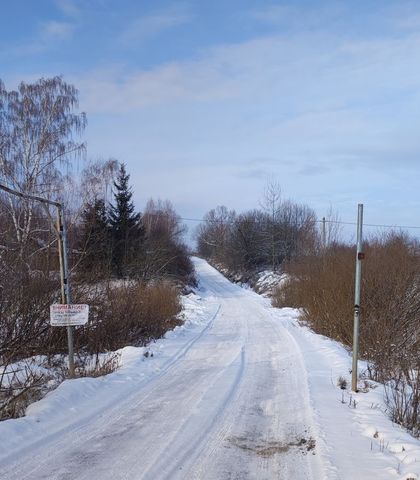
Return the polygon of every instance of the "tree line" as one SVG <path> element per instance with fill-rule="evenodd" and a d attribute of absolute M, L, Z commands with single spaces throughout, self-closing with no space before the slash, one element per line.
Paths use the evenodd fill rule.
<path fill-rule="evenodd" d="M 319 243 L 319 235 L 316 223 L 316 214 L 310 207 L 282 198 L 280 186 L 276 182 L 272 182 L 267 185 L 260 208 L 238 214 L 224 206 L 219 206 L 206 213 L 204 221 L 198 228 L 196 233 L 198 253 L 213 263 L 220 265 L 232 273 L 249 273 L 266 268 L 270 268 L 274 271 L 280 270 L 285 262 L 314 250 Z"/>
<path fill-rule="evenodd" d="M 132 199 L 133 193 L 129 184 L 129 176 L 124 163 L 119 164 L 111 161 L 106 163 L 97 162 L 94 166 L 94 171 L 104 169 L 111 171 L 116 167 L 115 178 L 112 183 L 113 201 L 107 203 L 105 196 L 95 192 L 92 198 L 84 202 L 80 221 L 76 230 L 78 251 L 81 256 L 79 272 L 86 277 L 104 278 L 110 275 L 117 278 L 140 278 L 146 281 L 154 279 L 171 277 L 184 283 L 194 283 L 193 268 L 187 247 L 183 241 L 185 228 L 170 202 L 150 199 L 147 203 L 142 213 L 136 211 Z M 84 186 L 88 185 L 92 167 L 83 172 Z"/>

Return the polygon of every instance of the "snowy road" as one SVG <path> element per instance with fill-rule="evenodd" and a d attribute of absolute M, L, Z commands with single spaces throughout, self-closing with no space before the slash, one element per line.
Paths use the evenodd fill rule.
<path fill-rule="evenodd" d="M 150 480 L 203 479 L 317 479 L 322 477 L 316 453 L 316 436 L 312 429 L 311 409 L 308 404 L 307 381 L 299 350 L 287 331 L 268 315 L 262 299 L 255 294 L 232 284 L 204 262 L 196 261 L 203 297 L 214 298 L 215 312 L 207 326 L 184 346 L 162 372 L 146 384 L 86 423 L 67 429 L 63 435 L 57 435 L 23 452 L 18 461 L 8 465 L 2 471 L 3 478 L 20 480 L 53 479 L 69 480 L 80 479 L 146 479 Z"/>
<path fill-rule="evenodd" d="M 336 388 L 336 378 L 349 375 L 350 357 L 341 345 L 296 324 L 297 311 L 272 309 L 267 300 L 251 291 L 232 284 L 203 260 L 194 259 L 201 285 L 199 294 L 185 300 L 186 324 L 149 347 L 154 356 L 144 357 L 144 349 L 131 347 L 123 348 L 123 367 L 102 379 L 83 378 L 64 382 L 44 399 L 29 408 L 25 418 L 0 422 L 0 479 L 5 480 L 228 480 L 292 480 L 420 479 L 420 443 L 390 421 L 384 413 L 380 385 L 357 394 Z"/>

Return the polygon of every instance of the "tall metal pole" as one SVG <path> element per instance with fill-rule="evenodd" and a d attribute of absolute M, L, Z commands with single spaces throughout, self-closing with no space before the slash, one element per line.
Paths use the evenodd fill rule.
<path fill-rule="evenodd" d="M 322 219 L 322 245 L 323 249 L 326 249 L 326 220 L 324 216 Z"/>
<path fill-rule="evenodd" d="M 59 248 L 60 268 L 61 288 L 62 304 L 71 304 L 71 289 L 68 265 L 67 248 L 67 239 L 65 222 L 63 209 L 62 205 L 57 206 L 57 227 L 59 240 L 58 243 Z M 74 379 L 75 373 L 73 337 L 73 326 L 67 326 L 68 350 L 69 377 Z"/>
<path fill-rule="evenodd" d="M 362 237 L 363 215 L 363 204 L 359 204 L 358 207 L 357 232 L 357 246 L 356 261 L 355 284 L 355 294 L 354 317 L 353 347 L 352 370 L 352 390 L 357 393 L 358 367 L 359 345 L 359 334 L 360 312 L 361 285 L 362 260 L 364 257 L 362 250 Z"/>
<path fill-rule="evenodd" d="M 54 205 L 57 209 L 57 224 L 55 229 L 58 240 L 58 244 L 60 267 L 61 293 L 62 304 L 71 304 L 71 293 L 67 252 L 67 240 L 64 216 L 63 208 L 63 204 L 34 195 L 26 194 L 13 189 L 2 184 L 0 184 L 0 189 L 10 194 L 24 199 L 28 199 L 40 202 L 52 224 L 54 227 L 54 222 L 50 215 L 47 205 Z M 74 364 L 73 327 L 69 326 L 68 325 L 67 330 L 69 357 L 69 377 L 74 378 Z"/>

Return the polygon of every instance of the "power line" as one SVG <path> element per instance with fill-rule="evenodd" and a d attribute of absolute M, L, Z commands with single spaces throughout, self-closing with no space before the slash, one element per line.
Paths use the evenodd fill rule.
<path fill-rule="evenodd" d="M 391 228 L 412 229 L 420 229 L 420 226 L 416 226 L 396 225 L 378 224 L 374 224 L 364 223 L 363 226 L 374 227 L 387 228 Z M 333 223 L 349 225 L 357 225 L 357 223 L 355 222 L 348 222 L 329 220 L 325 220 L 326 223 Z M 322 223 L 322 220 L 316 220 L 317 223 Z"/>
<path fill-rule="evenodd" d="M 412 226 L 404 225 L 375 224 L 364 223 L 364 227 L 384 228 L 395 229 L 419 229 L 420 231 L 420 226 L 410 225 Z M 193 218 L 181 217 L 176 217 L 180 220 L 201 223 L 219 223 L 219 220 L 213 220 Z M 325 219 L 325 223 L 330 223 L 344 225 L 350 225 L 354 226 L 358 224 L 356 222 L 352 222 L 336 220 L 331 220 Z M 147 216 L 154 216 L 158 217 L 167 216 L 171 215 L 164 212 L 149 213 L 147 212 L 144 214 Z M 2 185 L 1 184 L 2 189 L 10 193 L 10 189 Z M 314 223 L 322 223 L 324 220 L 315 220 Z M 223 222 L 227 224 L 233 223 L 233 220 L 228 222 Z M 57 202 L 48 201 L 52 204 L 57 204 Z M 32 197 L 30 198 L 38 199 L 38 197 Z M 299 224 L 302 225 L 307 222 Z M 42 218 L 40 217 L 33 217 L 36 218 Z"/>
<path fill-rule="evenodd" d="M 395 225 L 382 224 L 378 224 L 364 223 L 364 226 L 369 227 L 386 228 L 390 228 L 395 229 L 393 228 L 408 229 L 420 229 L 420 226 Z M 210 220 L 194 218 L 178 217 L 181 220 L 185 221 L 189 221 L 201 223 L 219 223 L 219 220 Z M 327 220 L 326 218 L 325 222 L 330 223 L 346 225 L 357 225 L 357 222 L 352 222 L 333 220 Z M 315 220 L 314 223 L 322 223 L 322 220 Z M 228 224 L 234 222 L 230 221 L 228 222 L 222 222 Z M 159 214 L 145 214 L 148 215 L 161 215 Z"/>

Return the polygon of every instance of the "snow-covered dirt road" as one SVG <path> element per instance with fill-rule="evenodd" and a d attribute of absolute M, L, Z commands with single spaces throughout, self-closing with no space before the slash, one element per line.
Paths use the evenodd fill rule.
<path fill-rule="evenodd" d="M 302 337 L 303 347 L 299 345 L 290 323 L 282 322 L 278 312 L 271 309 L 267 300 L 250 291 L 232 284 L 202 260 L 195 259 L 200 285 L 201 307 L 196 307 L 194 315 L 201 315 L 202 323 L 174 332 L 151 348 L 154 357 L 136 356 L 135 349 L 127 349 L 122 357 L 132 358 L 122 370 L 102 379 L 81 379 L 66 382 L 42 401 L 30 408 L 26 418 L 4 422 L 0 426 L 0 478 L 10 480 L 82 480 L 128 479 L 167 480 L 189 479 L 218 480 L 231 479 L 246 480 L 357 478 L 402 478 L 381 453 L 357 472 L 346 471 L 346 454 L 351 467 L 352 453 L 347 442 L 337 444 L 338 454 L 331 453 L 336 447 L 327 443 L 344 436 L 343 432 L 333 433 L 337 412 L 332 410 L 333 420 L 325 429 L 320 427 L 324 412 L 314 407 L 322 390 L 312 389 L 308 361 L 315 361 L 312 351 L 315 347 Z M 339 402 L 339 391 L 333 384 L 334 406 L 338 412 L 353 413 Z M 334 362 L 334 349 L 320 354 L 329 368 Z M 360 445 L 361 432 L 354 430 L 355 441 Z M 362 445 L 367 456 L 374 454 Z"/>

